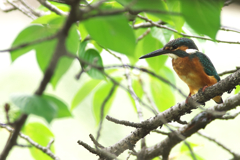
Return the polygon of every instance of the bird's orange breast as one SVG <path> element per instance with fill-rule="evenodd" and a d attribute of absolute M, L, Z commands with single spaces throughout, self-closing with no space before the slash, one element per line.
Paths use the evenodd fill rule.
<path fill-rule="evenodd" d="M 191 94 L 196 94 L 200 88 L 204 87 L 205 86 L 210 86 L 218 82 L 217 81 L 214 77 L 215 76 L 209 76 L 205 73 L 204 69 L 199 60 L 197 57 L 195 58 L 190 59 L 189 57 L 183 57 L 185 58 L 178 57 L 180 58 L 174 59 L 172 61 L 173 69 L 175 70 L 178 75 L 188 86 Z"/>

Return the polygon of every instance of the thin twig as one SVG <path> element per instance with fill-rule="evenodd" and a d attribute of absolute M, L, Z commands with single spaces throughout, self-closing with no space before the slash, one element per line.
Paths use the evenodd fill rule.
<path fill-rule="evenodd" d="M 96 145 L 94 146 L 98 146 L 95 148 L 99 147 L 100 148 L 104 148 L 104 146 L 102 145 L 94 138 L 92 134 L 89 135 L 89 136 L 94 144 Z"/>
<path fill-rule="evenodd" d="M 0 50 L 0 52 L 9 52 L 17 50 L 28 46 L 40 43 L 51 40 L 55 38 L 57 38 L 57 37 L 59 33 L 53 35 L 52 36 L 46 37 L 39 39 L 29 42 L 16 46 L 8 49 L 2 50 Z"/>
<path fill-rule="evenodd" d="M 240 69 L 240 67 L 237 66 L 236 69 L 232 70 L 226 71 L 223 72 L 218 74 L 220 76 L 222 76 L 226 74 L 230 74 L 235 72 Z"/>
<path fill-rule="evenodd" d="M 131 158 L 132 152 L 129 152 L 127 158 L 126 156 L 126 160 L 129 160 L 130 156 Z"/>
<path fill-rule="evenodd" d="M 100 122 L 99 127 L 97 133 L 96 141 L 98 141 L 99 140 L 101 131 L 104 118 L 104 111 L 106 104 L 112 96 L 116 88 L 116 86 L 114 83 L 113 85 L 107 96 L 104 100 L 101 106 L 100 118 Z"/>
<path fill-rule="evenodd" d="M 178 34 L 183 36 L 186 37 L 196 38 L 201 39 L 217 42 L 223 43 L 236 44 L 240 44 L 240 41 L 235 42 L 233 41 L 216 40 L 210 38 L 198 36 L 190 35 L 183 33 L 181 33 L 174 29 L 163 25 L 157 23 L 152 21 L 152 20 L 149 19 L 140 15 L 138 15 L 138 17 L 150 23 L 147 24 L 137 25 L 134 26 L 135 29 L 144 27 L 144 28 L 148 27 L 157 26 L 155 27 L 166 29 Z"/>
<path fill-rule="evenodd" d="M 151 131 L 153 132 L 165 135 L 169 135 L 170 133 L 162 131 L 156 129 L 156 130 Z"/>
<path fill-rule="evenodd" d="M 140 123 L 136 123 L 128 121 L 123 120 L 119 120 L 108 115 L 107 114 L 106 119 L 117 124 L 119 124 L 123 125 L 137 128 L 141 128 L 145 127 L 144 124 Z"/>
<path fill-rule="evenodd" d="M 148 94 L 143 82 L 140 76 L 139 78 L 139 82 L 143 90 L 144 94 L 146 97 L 148 101 L 156 112 L 157 113 L 159 113 L 159 111 L 157 107 L 153 101 L 150 97 L 149 94 Z"/>
<path fill-rule="evenodd" d="M 16 4 L 11 0 L 7 0 L 7 2 L 16 8 L 21 12 L 27 16 L 32 19 L 36 19 L 37 17 L 29 12 L 25 11 L 21 6 L 19 6 Z"/>
<path fill-rule="evenodd" d="M 100 157 L 111 159 L 115 159 L 116 157 L 115 155 L 111 154 L 111 153 L 104 150 L 105 149 L 100 150 L 102 149 L 95 149 L 90 146 L 86 143 L 82 141 L 78 140 L 78 141 L 77 143 L 85 148 L 92 153 L 98 155 Z"/>
<path fill-rule="evenodd" d="M 44 13 L 46 12 L 36 10 L 29 5 L 25 0 L 20 0 L 21 3 L 33 14 L 37 17 L 40 17 L 47 14 L 48 13 Z"/>
<path fill-rule="evenodd" d="M 227 31 L 235 32 L 236 33 L 240 33 L 240 30 L 228 28 L 226 27 L 221 26 L 223 27 L 220 27 L 220 30 Z"/>
<path fill-rule="evenodd" d="M 144 33 L 137 38 L 137 42 L 138 41 L 142 39 L 150 33 L 151 29 L 149 27 Z"/>
<path fill-rule="evenodd" d="M 176 86 L 168 80 L 161 76 L 145 68 L 135 67 L 137 66 L 126 65 L 122 66 L 124 65 L 114 65 L 110 66 L 105 66 L 104 69 L 119 68 L 124 68 L 126 66 L 130 68 L 138 70 L 149 74 L 153 76 L 158 79 L 174 88 L 176 90 L 185 98 L 188 96 L 184 94 L 181 90 L 182 89 L 177 88 L 177 86 Z"/>
<path fill-rule="evenodd" d="M 34 141 L 28 136 L 22 133 L 19 133 L 19 136 L 24 139 L 31 144 L 31 145 L 40 150 L 44 153 L 51 157 L 52 159 L 56 160 L 60 160 L 50 149 L 51 146 L 54 141 L 53 139 L 50 141 L 46 147 L 41 146 L 41 145 Z M 2 123 L 0 123 L 0 127 L 5 129 L 9 131 L 10 133 L 14 133 L 12 132 L 15 130 L 10 127 Z"/>
<path fill-rule="evenodd" d="M 221 118 L 218 119 L 228 120 L 231 119 L 235 119 L 239 114 L 240 116 L 240 110 L 231 115 L 225 115 Z"/>
<path fill-rule="evenodd" d="M 59 15 L 67 16 L 69 14 L 61 10 L 47 1 L 45 0 L 38 0 L 39 4 L 40 3 L 51 11 L 54 12 Z"/>
<path fill-rule="evenodd" d="M 198 131 L 197 134 L 209 140 L 210 141 L 214 142 L 216 144 L 222 148 L 227 151 L 235 157 L 233 158 L 237 158 L 240 159 L 240 155 L 232 151 L 223 144 L 219 142 L 215 139 L 209 136 L 202 132 Z"/>
<path fill-rule="evenodd" d="M 113 53 L 109 50 L 105 48 L 104 48 L 106 51 L 118 59 L 119 59 L 123 66 L 125 66 L 124 69 L 127 81 L 128 82 L 127 85 L 130 92 L 131 97 L 134 99 L 135 106 L 137 110 L 138 114 L 138 117 L 141 123 L 144 119 L 143 118 L 143 115 L 142 110 L 140 106 L 139 101 L 140 98 L 138 97 L 133 89 L 132 84 L 132 80 L 130 76 L 129 70 L 125 63 L 124 63 L 122 58 L 120 57 L 119 57 Z"/>

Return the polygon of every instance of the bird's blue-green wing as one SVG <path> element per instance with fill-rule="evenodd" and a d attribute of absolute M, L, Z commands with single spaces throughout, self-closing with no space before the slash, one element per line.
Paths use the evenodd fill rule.
<path fill-rule="evenodd" d="M 199 58 L 200 62 L 204 68 L 205 73 L 210 76 L 214 76 L 217 80 L 218 81 L 220 81 L 220 78 L 217 72 L 210 59 L 204 54 L 200 52 L 197 52 L 192 55 L 193 56 L 197 56 Z"/>

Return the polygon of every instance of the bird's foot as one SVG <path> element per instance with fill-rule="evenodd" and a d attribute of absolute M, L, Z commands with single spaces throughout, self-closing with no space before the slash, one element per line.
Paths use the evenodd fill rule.
<path fill-rule="evenodd" d="M 191 96 L 191 94 L 190 92 L 187 98 L 186 97 L 185 103 L 188 104 L 188 100 Z"/>
<path fill-rule="evenodd" d="M 205 86 L 201 89 L 203 93 L 208 86 L 207 85 Z"/>

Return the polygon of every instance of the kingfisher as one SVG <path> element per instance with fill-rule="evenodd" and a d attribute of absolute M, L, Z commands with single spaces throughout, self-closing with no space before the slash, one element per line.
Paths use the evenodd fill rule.
<path fill-rule="evenodd" d="M 162 48 L 140 57 L 140 59 L 148 58 L 161 55 L 166 55 L 172 58 L 172 64 L 173 68 L 179 77 L 188 85 L 190 92 L 188 96 L 189 97 L 192 95 L 197 93 L 201 88 L 204 93 L 204 90 L 209 86 L 211 86 L 220 81 L 220 78 L 214 66 L 209 58 L 204 54 L 198 51 L 198 49 L 196 45 L 193 40 L 186 38 L 178 38 L 169 42 Z M 218 104 L 223 103 L 221 96 L 217 96 L 212 99 Z M 187 104 L 187 100 L 186 98 L 186 102 Z"/>

